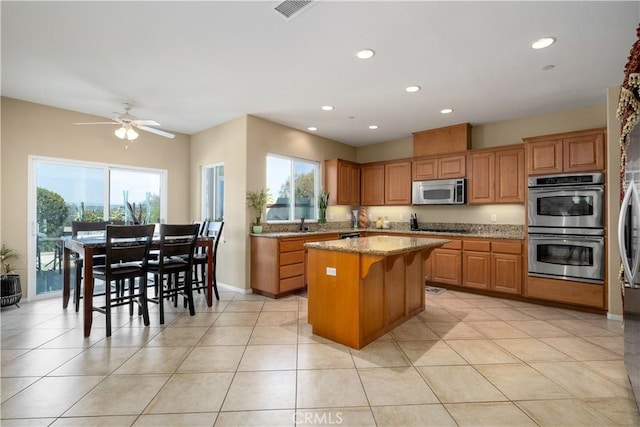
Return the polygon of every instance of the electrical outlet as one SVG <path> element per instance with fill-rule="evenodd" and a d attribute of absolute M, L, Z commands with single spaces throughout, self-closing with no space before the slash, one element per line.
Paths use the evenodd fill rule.
<path fill-rule="evenodd" d="M 495 214 L 491 214 L 490 218 L 491 222 L 496 222 L 497 220 L 497 215 Z"/>
<path fill-rule="evenodd" d="M 331 267 L 327 267 L 326 270 L 326 274 L 329 276 L 336 276 L 336 268 Z"/>
<path fill-rule="evenodd" d="M 329 215 L 329 219 L 332 220 L 334 220 L 334 213 L 330 213 Z"/>
<path fill-rule="evenodd" d="M 402 212 L 399 216 L 399 220 L 402 221 L 404 221 L 404 215 Z"/>
<path fill-rule="evenodd" d="M 345 219 L 347 220 L 351 220 L 352 218 L 351 214 L 347 213 L 345 215 Z"/>

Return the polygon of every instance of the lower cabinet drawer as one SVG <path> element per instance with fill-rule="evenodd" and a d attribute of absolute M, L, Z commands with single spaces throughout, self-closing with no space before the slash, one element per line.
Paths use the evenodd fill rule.
<path fill-rule="evenodd" d="M 554 301 L 570 303 L 599 308 L 605 308 L 604 293 L 604 286 L 602 285 L 552 279 L 529 276 L 526 285 L 526 296 L 536 298 Z"/>
<path fill-rule="evenodd" d="M 514 242 L 504 241 L 506 242 L 492 241 L 492 252 L 496 253 L 513 254 L 522 254 L 522 242 Z"/>
<path fill-rule="evenodd" d="M 284 279 L 295 276 L 304 275 L 304 263 L 299 263 L 295 264 L 283 266 L 280 267 L 280 279 Z"/>
<path fill-rule="evenodd" d="M 280 260 L 279 264 L 282 266 L 293 264 L 302 263 L 304 262 L 304 251 L 298 251 L 294 252 L 280 253 Z"/>
<path fill-rule="evenodd" d="M 292 277 L 280 280 L 280 292 L 284 292 L 296 289 L 303 288 L 304 286 L 304 275 Z"/>

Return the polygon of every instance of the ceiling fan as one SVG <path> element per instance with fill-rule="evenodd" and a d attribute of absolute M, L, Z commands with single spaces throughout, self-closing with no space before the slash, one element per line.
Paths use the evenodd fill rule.
<path fill-rule="evenodd" d="M 135 140 L 138 136 L 138 132 L 135 131 L 135 128 L 169 138 L 175 138 L 174 134 L 158 129 L 149 126 L 160 126 L 160 124 L 153 120 L 145 120 L 139 119 L 129 113 L 129 112 L 132 107 L 132 103 L 124 103 L 125 113 L 119 113 L 115 112 L 116 115 L 111 122 L 95 122 L 73 123 L 76 125 L 93 125 L 114 124 L 121 125 L 115 132 L 116 136 L 121 139 L 126 139 L 130 141 Z"/>

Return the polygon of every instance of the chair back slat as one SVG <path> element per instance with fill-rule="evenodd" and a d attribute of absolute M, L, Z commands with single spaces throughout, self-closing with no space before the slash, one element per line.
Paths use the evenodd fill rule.
<path fill-rule="evenodd" d="M 198 236 L 200 226 L 197 224 L 180 224 L 176 225 L 172 224 L 162 224 L 160 227 L 160 258 L 184 256 L 192 256 Z"/>
<path fill-rule="evenodd" d="M 104 235 L 106 232 L 106 226 L 110 223 L 103 221 L 96 222 L 76 221 L 72 221 L 72 237 L 78 237 L 78 235 L 86 234 L 90 234 L 95 235 L 100 234 Z M 101 232 L 103 233 L 96 233 Z"/>
<path fill-rule="evenodd" d="M 147 262 L 155 225 L 151 224 L 148 225 L 126 226 L 107 225 L 106 229 L 107 230 L 106 245 L 107 269 L 111 264 L 140 261 L 145 265 Z"/>

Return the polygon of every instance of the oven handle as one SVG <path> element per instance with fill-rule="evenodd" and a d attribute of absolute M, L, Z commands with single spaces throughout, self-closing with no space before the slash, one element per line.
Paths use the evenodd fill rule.
<path fill-rule="evenodd" d="M 633 262 L 633 266 L 630 265 L 626 255 L 625 241 L 624 237 L 625 225 L 628 211 L 628 207 L 632 197 L 634 198 L 635 206 L 640 206 L 640 197 L 633 181 L 630 181 L 621 204 L 618 226 L 618 241 L 619 249 L 625 276 L 630 283 L 632 282 L 633 278 L 632 272 L 637 271 L 638 265 L 640 262 L 640 250 L 637 250 Z"/>
<path fill-rule="evenodd" d="M 605 240 L 602 236 L 596 236 L 592 237 L 588 236 L 580 236 L 570 235 L 569 239 L 567 235 L 545 234 L 529 234 L 529 240 L 544 240 L 567 241 L 575 241 L 598 242 Z"/>
<path fill-rule="evenodd" d="M 557 187 L 553 188 L 545 187 L 530 187 L 529 190 L 530 193 L 544 193 L 568 191 L 594 191 L 603 192 L 603 186 L 567 186 L 565 187 Z"/>

